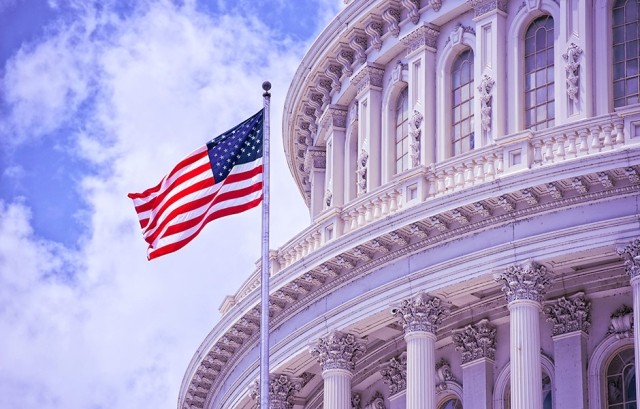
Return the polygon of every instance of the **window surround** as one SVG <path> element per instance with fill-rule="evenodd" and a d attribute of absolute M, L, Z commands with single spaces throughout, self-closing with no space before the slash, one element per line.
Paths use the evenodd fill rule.
<path fill-rule="evenodd" d="M 344 177 L 345 181 L 344 190 L 344 202 L 347 203 L 357 198 L 357 189 L 356 185 L 357 181 L 356 175 L 358 150 L 358 120 L 357 113 L 358 105 L 355 101 L 348 110 L 347 119 L 347 128 L 345 138 L 344 153 L 345 151 Z"/>
<path fill-rule="evenodd" d="M 565 47 L 560 41 L 561 26 L 560 7 L 552 0 L 538 0 L 537 5 L 524 7 L 517 13 L 509 28 L 508 39 L 517 39 L 507 46 L 508 73 L 515 73 L 508 76 L 509 89 L 516 91 L 510 95 L 516 96 L 508 102 L 508 133 L 513 133 L 525 130 L 524 70 L 524 45 L 526 31 L 534 20 L 545 15 L 550 15 L 554 23 L 554 76 L 556 84 L 554 92 L 555 104 L 555 127 L 566 122 L 566 112 L 567 96 L 563 78 L 566 78 L 562 56 Z"/>
<path fill-rule="evenodd" d="M 621 350 L 629 347 L 633 348 L 633 338 L 628 338 L 618 339 L 615 334 L 611 334 L 598 344 L 591 356 L 588 365 L 588 375 L 589 409 L 600 409 L 604 408 L 606 394 L 605 387 L 603 380 L 606 376 L 605 372 L 614 356 Z"/>
<path fill-rule="evenodd" d="M 445 381 L 447 388 L 441 391 L 437 391 L 436 398 L 436 408 L 440 407 L 443 404 L 450 399 L 455 398 L 461 401 L 464 407 L 463 395 L 463 391 L 462 386 L 458 383 L 454 381 Z"/>
<path fill-rule="evenodd" d="M 477 56 L 475 47 L 476 41 L 476 35 L 465 31 L 459 36 L 455 36 L 456 29 L 454 29 L 442 51 L 438 60 L 436 72 L 437 78 L 437 127 L 439 138 L 436 142 L 436 160 L 440 162 L 452 157 L 451 130 L 452 119 L 451 82 L 451 70 L 454 62 L 458 55 L 467 49 L 471 49 L 474 55 L 474 60 Z M 477 136 L 475 140 L 475 150 L 483 146 L 483 142 L 480 137 L 481 133 L 481 124 L 479 120 L 480 105 L 480 98 L 476 98 L 475 95 L 477 85 L 474 80 L 474 118 L 476 118 L 474 131 Z M 480 78 L 480 65 L 474 62 L 474 79 Z M 457 37 L 458 41 L 454 41 Z"/>
<path fill-rule="evenodd" d="M 397 100 L 404 89 L 408 87 L 408 69 L 399 68 L 399 75 L 392 75 L 391 81 L 385 88 L 383 92 L 382 103 L 382 153 L 382 184 L 387 183 L 391 181 L 395 175 L 396 163 L 395 146 L 396 124 L 396 106 Z M 396 64 L 396 71 L 398 68 L 398 64 Z M 409 112 L 409 118 L 411 117 Z"/>

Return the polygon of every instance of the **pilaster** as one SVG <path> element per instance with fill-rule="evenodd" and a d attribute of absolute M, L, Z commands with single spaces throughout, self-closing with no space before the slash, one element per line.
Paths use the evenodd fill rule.
<path fill-rule="evenodd" d="M 640 336 L 640 304 L 640 239 L 634 239 L 629 245 L 617 249 L 617 253 L 623 257 L 626 272 L 629 276 L 632 289 L 633 301 L 633 329 L 635 357 L 635 368 L 640 368 Z M 640 376 L 636 376 L 636 390 L 640 390 Z"/>
<path fill-rule="evenodd" d="M 305 155 L 304 167 L 309 176 L 310 186 L 311 191 L 310 194 L 310 210 L 312 219 L 316 217 L 323 209 L 323 201 L 325 194 L 325 181 L 326 159 L 326 154 L 324 148 L 310 147 L 307 151 Z"/>
<path fill-rule="evenodd" d="M 321 126 L 326 127 L 327 129 L 325 141 L 326 157 L 325 192 L 323 207 L 341 207 L 344 203 L 344 183 L 345 177 L 344 170 L 346 119 L 347 121 L 347 108 L 333 105 L 328 107 L 321 119 Z"/>
<path fill-rule="evenodd" d="M 408 107 L 410 116 L 421 117 L 415 130 L 419 135 L 419 156 L 416 160 L 418 164 L 427 165 L 435 162 L 436 109 L 435 104 L 428 101 L 436 101 L 436 45 L 440 32 L 440 28 L 432 24 L 422 23 L 423 24 L 401 39 L 407 50 L 408 71 L 409 77 Z"/>

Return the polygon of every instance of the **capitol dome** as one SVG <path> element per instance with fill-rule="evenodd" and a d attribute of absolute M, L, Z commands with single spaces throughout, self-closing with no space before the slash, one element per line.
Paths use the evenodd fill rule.
<path fill-rule="evenodd" d="M 639 84 L 640 0 L 350 0 L 311 46 L 295 74 L 284 105 L 283 136 L 288 165 L 310 212 L 311 224 L 271 255 L 270 334 L 271 408 L 278 409 L 625 409 L 636 408 L 638 354 L 640 311 L 640 118 Z M 178 409 L 247 409 L 257 407 L 255 383 L 259 375 L 260 269 L 221 305 L 222 318 L 202 343 L 187 369 L 178 400 Z"/>

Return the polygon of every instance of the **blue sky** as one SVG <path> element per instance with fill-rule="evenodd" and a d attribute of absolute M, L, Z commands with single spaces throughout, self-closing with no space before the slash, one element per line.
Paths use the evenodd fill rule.
<path fill-rule="evenodd" d="M 128 193 L 142 190 L 158 182 L 174 163 L 201 144 L 255 112 L 262 104 L 260 84 L 267 78 L 273 83 L 272 116 L 273 187 L 272 192 L 272 248 L 282 244 L 308 224 L 308 213 L 292 180 L 282 152 L 281 119 L 286 90 L 301 58 L 315 36 L 342 6 L 341 0 L 187 1 L 112 1 L 0 0 L 0 335 L 0 407 L 41 408 L 174 408 L 184 372 L 197 347 L 219 318 L 218 308 L 225 295 L 234 293 L 254 269 L 259 255 L 260 217 L 258 209 L 214 222 L 181 252 L 149 262 Z"/>

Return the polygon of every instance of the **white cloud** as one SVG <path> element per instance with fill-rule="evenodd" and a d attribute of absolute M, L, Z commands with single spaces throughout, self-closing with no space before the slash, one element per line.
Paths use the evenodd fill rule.
<path fill-rule="evenodd" d="M 306 224 L 307 215 L 283 157 L 281 135 L 282 108 L 289 83 L 306 46 L 275 34 L 255 18 L 238 16 L 212 17 L 200 14 L 191 3 L 181 7 L 168 2 L 145 4 L 128 18 L 87 7 L 76 19 L 61 23 L 44 42 L 22 49 L 7 66 L 2 88 L 12 108 L 0 136 L 14 135 L 11 143 L 17 145 L 59 135 L 51 132 L 73 122 L 75 154 L 98 166 L 99 172 L 84 177 L 78 187 L 89 209 L 81 215 L 88 229 L 79 249 L 73 251 L 56 243 L 43 240 L 32 230 L 30 210 L 21 200 L 0 202 L 0 395 L 0 407 L 47 408 L 174 408 L 184 371 L 200 342 L 218 319 L 217 309 L 225 294 L 233 294 L 254 269 L 253 261 L 259 257 L 260 218 L 258 210 L 214 222 L 193 242 L 178 253 L 148 263 L 133 208 L 125 194 L 154 185 L 174 163 L 199 145 L 257 111 L 262 103 L 260 84 L 267 78 L 273 83 L 272 118 L 273 185 L 272 196 L 272 247 L 283 243 Z M 20 174 L 6 168 L 4 175 Z"/>

